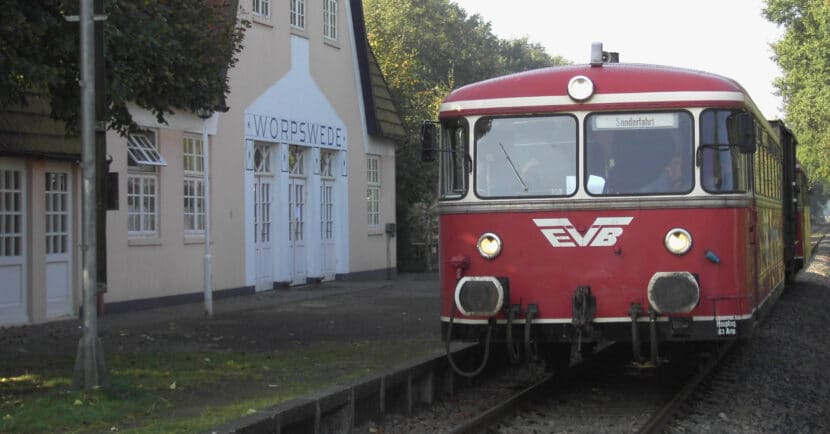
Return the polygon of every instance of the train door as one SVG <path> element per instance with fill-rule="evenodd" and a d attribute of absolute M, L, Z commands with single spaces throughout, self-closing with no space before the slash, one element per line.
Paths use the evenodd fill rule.
<path fill-rule="evenodd" d="M 72 254 L 71 223 L 70 176 L 68 170 L 57 170 L 45 172 L 45 226 L 47 318 L 55 318 L 70 315 L 72 311 Z"/>
<path fill-rule="evenodd" d="M 320 207 L 321 271 L 324 280 L 333 280 L 335 276 L 336 263 L 335 242 L 334 197 L 335 185 L 334 170 L 335 152 L 322 150 L 321 153 L 320 165 L 321 163 L 320 174 L 321 178 L 320 189 Z"/>
<path fill-rule="evenodd" d="M 254 239 L 256 271 L 256 281 L 255 286 L 256 290 L 264 290 L 273 289 L 273 255 L 271 241 L 272 207 L 273 174 L 271 168 L 271 149 L 269 145 L 256 143 L 254 151 Z"/>
<path fill-rule="evenodd" d="M 306 182 L 305 153 L 302 147 L 292 145 L 289 149 L 289 214 L 288 218 L 289 226 L 289 251 L 291 280 L 291 284 L 305 284 L 307 275 L 305 231 Z"/>
<path fill-rule="evenodd" d="M 27 198 L 24 183 L 25 176 L 23 164 L 0 159 L 0 283 L 0 324 L 22 323 L 28 320 L 27 312 L 26 275 L 27 275 L 25 242 L 27 228 L 24 213 Z"/>

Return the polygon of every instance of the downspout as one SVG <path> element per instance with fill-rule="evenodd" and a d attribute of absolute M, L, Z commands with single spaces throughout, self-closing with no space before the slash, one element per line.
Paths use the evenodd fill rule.
<path fill-rule="evenodd" d="M 204 110 L 200 110 L 197 114 L 202 120 L 202 139 L 204 156 L 203 167 L 204 218 L 204 256 L 203 260 L 204 264 L 204 305 L 205 313 L 209 318 L 213 316 L 212 285 L 212 265 L 211 242 L 210 233 L 211 229 L 210 222 L 210 151 L 208 129 L 208 121 L 213 115 L 212 111 Z"/>

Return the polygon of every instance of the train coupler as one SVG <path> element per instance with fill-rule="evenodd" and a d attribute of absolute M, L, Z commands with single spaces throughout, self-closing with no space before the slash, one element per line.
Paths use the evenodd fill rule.
<path fill-rule="evenodd" d="M 631 319 L 632 346 L 633 358 L 633 365 L 643 364 L 644 360 L 640 352 L 640 341 L 637 321 L 639 316 L 644 312 L 640 303 L 632 303 L 628 312 L 629 316 Z"/>
<path fill-rule="evenodd" d="M 655 368 L 661 364 L 662 360 L 660 359 L 658 350 L 659 342 L 657 336 L 657 312 L 651 308 L 648 313 L 649 321 L 649 340 L 650 352 L 648 361 L 641 354 L 641 346 L 638 323 L 638 318 L 644 314 L 642 307 L 639 303 L 632 303 L 628 313 L 632 322 L 632 348 L 633 356 L 632 367 L 639 369 Z"/>
<path fill-rule="evenodd" d="M 593 323 L 596 313 L 596 297 L 592 295 L 590 286 L 580 286 L 575 289 L 572 301 L 572 324 L 577 330 L 577 351 L 581 351 L 581 347 L 583 334 L 591 335 L 593 331 Z"/>
<path fill-rule="evenodd" d="M 657 326 L 656 317 L 657 315 L 655 309 L 650 309 L 649 312 L 650 345 L 650 362 L 653 366 L 657 366 L 660 362 L 658 351 Z"/>
<path fill-rule="evenodd" d="M 519 348 L 513 336 L 513 331 L 514 321 L 521 312 L 521 306 L 517 304 L 511 304 L 505 308 L 506 319 L 505 338 L 506 347 L 509 361 L 514 364 L 519 362 L 521 360 L 521 356 Z"/>
<path fill-rule="evenodd" d="M 532 337 L 531 329 L 533 320 L 538 314 L 538 304 L 528 304 L 526 311 L 526 317 L 524 335 L 525 356 L 527 361 L 534 362 L 539 360 L 538 351 L 538 346 L 536 342 Z"/>

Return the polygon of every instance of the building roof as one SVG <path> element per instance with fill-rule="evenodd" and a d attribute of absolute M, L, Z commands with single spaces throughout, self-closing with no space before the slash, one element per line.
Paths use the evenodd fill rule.
<path fill-rule="evenodd" d="M 354 35 L 364 102 L 366 123 L 370 134 L 401 141 L 406 135 L 402 120 L 393 100 L 387 84 L 373 52 L 368 43 L 361 0 L 351 0 Z"/>
<path fill-rule="evenodd" d="M 30 93 L 27 97 L 28 105 L 22 107 L 18 106 L 10 106 L 0 111 L 0 154 L 8 155 L 57 159 L 76 160 L 80 159 L 81 149 L 80 139 L 76 136 L 68 136 L 63 122 L 54 120 L 50 116 L 51 109 L 48 98 L 40 94 Z"/>

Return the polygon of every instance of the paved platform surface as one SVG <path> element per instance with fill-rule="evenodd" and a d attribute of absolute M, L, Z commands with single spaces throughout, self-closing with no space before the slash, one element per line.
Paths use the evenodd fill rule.
<path fill-rule="evenodd" d="M 273 351 L 326 341 L 369 341 L 399 337 L 415 341 L 440 340 L 439 299 L 437 273 L 427 274 L 401 274 L 395 280 L 372 281 L 336 281 L 262 292 L 252 295 L 214 300 L 214 314 L 212 318 L 206 317 L 202 302 L 114 314 L 104 314 L 98 319 L 99 334 L 105 353 L 124 351 Z M 8 357 L 56 357 L 75 354 L 82 331 L 80 318 L 34 325 L 0 328 L 0 377 L 3 372 L 2 359 Z"/>

